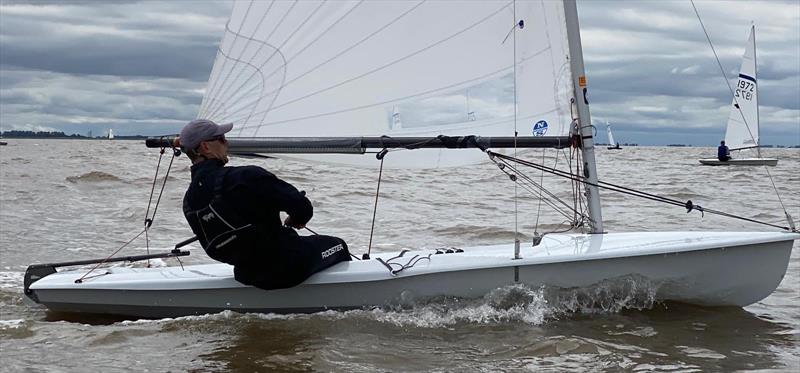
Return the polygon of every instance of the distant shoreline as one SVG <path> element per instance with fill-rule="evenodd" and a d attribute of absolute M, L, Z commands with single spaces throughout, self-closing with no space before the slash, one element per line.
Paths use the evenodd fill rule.
<path fill-rule="evenodd" d="M 45 132 L 23 131 L 14 130 L 12 131 L 6 131 L 0 132 L 0 137 L 6 139 L 69 139 L 92 140 L 108 140 L 108 136 L 86 136 L 75 134 L 68 135 L 63 132 Z M 137 135 L 115 135 L 113 139 L 115 140 L 119 139 L 140 140 L 146 139 L 151 136 Z"/>

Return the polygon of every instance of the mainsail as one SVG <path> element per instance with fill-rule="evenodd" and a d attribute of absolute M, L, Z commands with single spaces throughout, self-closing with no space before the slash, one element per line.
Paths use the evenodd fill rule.
<path fill-rule="evenodd" d="M 725 137 L 726 144 L 731 150 L 757 147 L 759 143 L 759 132 L 758 95 L 756 72 L 755 37 L 754 25 L 752 27 L 746 47 L 737 83 L 735 89 Z"/>
<path fill-rule="evenodd" d="M 568 136 L 573 119 L 573 86 L 563 2 L 546 1 L 514 2 L 440 1 L 236 1 L 219 48 L 198 117 L 235 124 L 232 136 L 242 138 L 376 136 L 531 136 Z M 422 163 L 430 167 L 472 163 L 486 159 L 478 150 L 420 150 L 390 157 L 410 165 Z M 420 105 L 432 102 L 460 101 L 457 114 L 447 113 L 448 105 Z M 477 105 L 480 90 L 491 93 L 494 101 Z M 348 163 L 364 162 L 348 157 L 336 159 Z M 469 99 L 468 113 L 462 112 Z"/>
<path fill-rule="evenodd" d="M 607 121 L 606 123 L 607 135 L 608 137 L 609 145 L 612 146 L 612 147 L 617 145 L 613 137 L 610 124 Z"/>

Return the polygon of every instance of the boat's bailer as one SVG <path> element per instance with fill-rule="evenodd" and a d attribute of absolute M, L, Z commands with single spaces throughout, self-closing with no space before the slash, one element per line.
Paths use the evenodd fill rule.
<path fill-rule="evenodd" d="M 796 233 L 715 233 L 671 232 L 666 233 L 627 233 L 598 235 L 566 234 L 546 235 L 539 245 L 522 250 L 521 259 L 513 259 L 513 245 L 506 245 L 453 249 L 424 250 L 374 255 L 372 259 L 342 263 L 315 275 L 297 287 L 269 291 L 243 285 L 233 279 L 232 267 L 224 264 L 214 264 L 152 268 L 115 267 L 98 270 L 79 283 L 74 282 L 87 272 L 80 270 L 51 274 L 30 284 L 30 298 L 54 311 L 112 314 L 134 317 L 168 317 L 200 314 L 230 310 L 241 312 L 310 312 L 331 309 L 349 309 L 398 305 L 438 296 L 476 298 L 508 284 L 524 284 L 531 287 L 578 288 L 625 276 L 635 276 L 655 285 L 655 300 L 670 300 L 710 306 L 743 306 L 756 302 L 770 294 L 782 280 Z"/>

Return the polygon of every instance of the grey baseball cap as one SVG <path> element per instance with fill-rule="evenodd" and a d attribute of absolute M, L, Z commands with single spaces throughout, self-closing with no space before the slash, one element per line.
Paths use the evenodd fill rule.
<path fill-rule="evenodd" d="M 222 135 L 228 132 L 232 129 L 233 123 L 230 123 L 219 125 L 210 120 L 204 119 L 199 119 L 189 122 L 182 130 L 179 139 L 181 147 L 185 150 L 191 150 L 196 148 L 204 141 L 210 140 L 217 136 Z"/>

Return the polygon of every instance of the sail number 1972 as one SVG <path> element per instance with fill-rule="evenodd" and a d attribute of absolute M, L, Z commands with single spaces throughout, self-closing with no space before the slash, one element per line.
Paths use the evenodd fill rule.
<path fill-rule="evenodd" d="M 748 101 L 752 100 L 754 92 L 755 86 L 756 85 L 751 82 L 743 79 L 739 79 L 737 87 L 735 91 L 735 96 L 738 98 L 742 98 Z"/>

